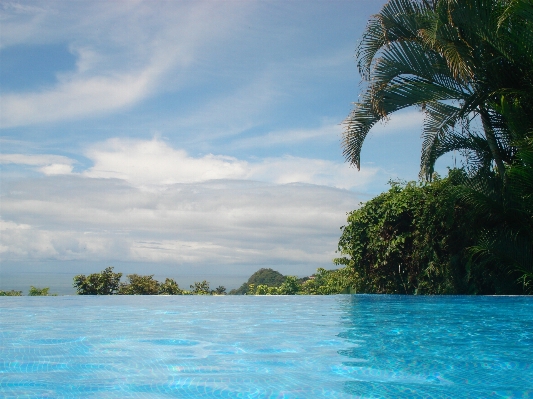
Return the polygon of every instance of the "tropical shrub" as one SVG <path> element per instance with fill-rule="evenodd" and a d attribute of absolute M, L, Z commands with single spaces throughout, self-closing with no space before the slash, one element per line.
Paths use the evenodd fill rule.
<path fill-rule="evenodd" d="M 33 286 L 30 286 L 30 290 L 29 291 L 28 296 L 55 296 L 54 294 L 50 294 L 49 291 L 49 287 L 42 288 L 38 288 Z"/>
<path fill-rule="evenodd" d="M 0 290 L 0 296 L 22 296 L 22 291 L 14 291 L 16 290 L 4 291 Z"/>
<path fill-rule="evenodd" d="M 210 283 L 205 280 L 201 281 L 203 282 L 194 282 L 194 284 L 189 286 L 191 289 L 190 293 L 194 295 L 210 295 L 211 293 L 210 289 L 209 284 Z"/>
<path fill-rule="evenodd" d="M 521 294 L 526 292 L 527 282 L 523 280 L 520 267 L 511 267 L 503 261 L 503 256 L 495 257 L 495 251 L 517 252 L 512 243 L 518 229 L 509 225 L 510 213 L 516 213 L 516 208 L 509 208 L 507 212 L 502 202 L 501 190 L 497 189 L 485 196 L 480 194 L 482 188 L 466 189 L 465 181 L 474 181 L 462 171 L 453 170 L 446 179 L 437 179 L 433 182 L 393 184 L 390 190 L 369 201 L 359 209 L 350 213 L 339 242 L 338 251 L 345 256 L 334 260 L 339 265 L 345 265 L 351 273 L 351 281 L 356 292 L 400 294 Z M 522 236 L 527 240 L 533 230 L 531 210 L 528 217 L 522 207 L 523 212 L 517 214 L 516 221 L 522 224 Z M 502 184 L 502 180 L 496 177 L 492 180 L 480 179 L 484 183 Z M 531 260 L 531 241 L 528 251 Z"/>
<path fill-rule="evenodd" d="M 157 292 L 161 295 L 182 295 L 184 294 L 184 290 L 180 289 L 179 284 L 178 286 L 177 282 L 172 279 L 166 277 L 165 282 L 164 282 L 159 285 L 159 292 Z"/>
<path fill-rule="evenodd" d="M 117 294 L 124 295 L 158 295 L 160 292 L 160 285 L 157 280 L 153 279 L 153 275 L 145 275 L 131 274 L 127 276 L 128 282 L 124 283 L 121 283 Z"/>
<path fill-rule="evenodd" d="M 82 275 L 78 275 L 74 277 L 73 285 L 76 290 L 78 295 L 110 295 L 118 293 L 120 281 L 122 273 L 113 273 L 113 267 L 108 267 L 103 272 L 91 274 L 88 276 Z"/>

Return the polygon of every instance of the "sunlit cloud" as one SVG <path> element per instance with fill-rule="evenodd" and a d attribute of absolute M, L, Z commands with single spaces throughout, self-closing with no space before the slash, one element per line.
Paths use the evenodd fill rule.
<path fill-rule="evenodd" d="M 124 260 L 136 262 L 191 264 L 291 264 L 308 264 L 310 273 L 317 267 L 328 267 L 333 257 L 339 226 L 345 223 L 345 214 L 357 206 L 360 198 L 354 192 L 343 189 L 366 185 L 376 171 L 357 174 L 345 164 L 330 161 L 289 156 L 263 159 L 252 162 L 221 155 L 190 156 L 183 149 L 176 149 L 160 139 L 142 140 L 113 138 L 90 146 L 84 154 L 93 164 L 82 172 L 72 172 L 73 160 L 65 156 L 4 154 L 0 162 L 37 167 L 46 177 L 42 179 L 10 181 L 3 186 L 1 237 L 0 259 L 11 260 L 45 259 L 72 260 Z"/>
<path fill-rule="evenodd" d="M 189 157 L 184 150 L 175 150 L 162 141 L 155 139 L 149 141 L 143 140 L 112 139 L 94 146 L 85 154 L 94 162 L 94 166 L 83 174 L 88 177 L 119 178 L 136 185 L 153 185 L 196 182 L 214 179 L 234 179 L 247 177 L 248 169 L 247 163 L 234 158 L 221 156 L 209 155 L 199 158 Z"/>
<path fill-rule="evenodd" d="M 255 179 L 262 181 L 270 181 L 279 184 L 284 184 L 297 182 L 349 189 L 364 188 L 373 178 L 380 169 L 370 167 L 361 172 L 357 172 L 354 168 L 345 163 L 331 161 L 318 159 L 312 159 L 289 156 L 278 158 L 267 158 L 258 163 L 254 164 L 251 170 L 250 176 Z"/>
<path fill-rule="evenodd" d="M 174 149 L 159 139 L 145 140 L 132 140 L 115 138 L 99 144 L 87 151 L 86 156 L 94 162 L 93 166 L 83 173 L 86 177 L 101 178 L 119 178 L 137 186 L 164 185 L 179 183 L 201 182 L 218 179 L 235 179 L 254 180 L 279 184 L 296 183 L 305 183 L 329 186 L 346 189 L 361 188 L 368 184 L 378 171 L 378 168 L 367 168 L 362 172 L 358 173 L 346 163 L 290 156 L 260 159 L 254 162 L 241 160 L 233 157 L 209 154 L 201 157 L 191 157 L 184 150 Z"/>
<path fill-rule="evenodd" d="M 107 78 L 103 77 L 72 81 L 60 85 L 52 90 L 39 93 L 21 94 L 4 94 L 2 101 L 2 126 L 6 128 L 21 125 L 55 121 L 61 119 L 84 116 L 100 112 L 105 112 L 131 104 L 146 94 L 150 81 L 150 70 L 134 75 L 128 75 L 117 78 Z"/>
<path fill-rule="evenodd" d="M 359 173 L 347 163 L 291 156 L 272 157 L 249 161 L 241 160 L 231 156 L 209 154 L 198 157 L 189 156 L 185 150 L 172 148 L 168 143 L 156 138 L 149 140 L 120 139 L 115 138 L 91 146 L 85 153 L 86 157 L 92 161 L 93 165 L 80 173 L 84 177 L 92 178 L 121 179 L 134 186 L 145 188 L 183 183 L 196 183 L 224 179 L 256 181 L 278 184 L 305 183 L 347 189 L 361 189 L 370 183 L 379 171 L 377 167 L 368 167 Z M 74 160 L 63 156 L 47 155 L 2 154 L 0 158 L 0 163 L 6 163 L 39 166 L 39 171 L 46 175 L 65 174 L 73 173 Z"/>

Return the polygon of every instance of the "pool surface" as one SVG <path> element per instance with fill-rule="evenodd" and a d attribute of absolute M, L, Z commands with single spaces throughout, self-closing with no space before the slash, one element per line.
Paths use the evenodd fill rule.
<path fill-rule="evenodd" d="M 533 398 L 533 297 L 434 297 L 347 295 L 342 296 L 203 297 L 199 296 L 17 297 L 0 297 L 0 398 L 370 398 Z"/>

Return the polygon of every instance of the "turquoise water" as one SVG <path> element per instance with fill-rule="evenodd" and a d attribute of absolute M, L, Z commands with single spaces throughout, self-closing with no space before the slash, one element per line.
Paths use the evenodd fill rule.
<path fill-rule="evenodd" d="M 0 297 L 0 396 L 5 398 L 367 398 L 533 398 L 533 297 L 424 297 L 347 295 L 343 296 L 291 297 L 122 297 Z"/>

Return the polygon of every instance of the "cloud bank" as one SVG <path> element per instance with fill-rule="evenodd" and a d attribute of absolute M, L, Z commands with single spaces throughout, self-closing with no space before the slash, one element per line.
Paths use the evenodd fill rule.
<path fill-rule="evenodd" d="M 320 266 L 328 267 L 334 254 L 340 226 L 344 223 L 345 213 L 357 206 L 357 196 L 349 191 L 319 186 L 296 184 L 279 185 L 241 180 L 216 180 L 200 183 L 168 185 L 163 191 L 147 191 L 132 186 L 123 180 L 70 176 L 50 176 L 45 179 L 7 183 L 2 201 L 2 244 L 0 248 L 0 259 L 4 261 L 40 259 L 77 260 L 142 261 L 184 264 L 189 263 L 271 265 L 308 263 L 310 271 Z"/>
<path fill-rule="evenodd" d="M 262 265 L 285 265 L 288 273 L 295 264 L 311 273 L 318 267 L 330 267 L 340 232 L 339 227 L 344 224 L 347 212 L 357 207 L 360 199 L 355 192 L 344 189 L 349 173 L 361 180 L 350 179 L 353 187 L 363 186 L 371 174 L 363 178 L 345 165 L 327 161 L 292 157 L 270 158 L 253 162 L 220 155 L 189 156 L 185 151 L 173 148 L 160 139 L 136 140 L 115 138 L 91 146 L 84 154 L 94 163 L 84 171 L 72 172 L 73 160 L 65 156 L 5 154 L 0 158 L 1 162 L 38 168 L 42 176 L 3 183 L 0 258 L 1 262 L 26 261 L 48 259 L 66 261 L 123 261 L 200 265 L 211 264 L 223 269 L 226 265 L 246 265 L 251 272 Z"/>
<path fill-rule="evenodd" d="M 367 184 L 377 172 L 377 168 L 368 168 L 362 173 L 357 173 L 347 164 L 324 160 L 286 156 L 250 161 L 240 160 L 234 157 L 209 154 L 199 157 L 191 157 L 183 150 L 173 148 L 163 141 L 157 139 L 147 140 L 111 139 L 93 146 L 86 152 L 86 156 L 92 160 L 94 165 L 82 174 L 88 177 L 97 178 L 117 178 L 125 180 L 138 187 L 199 182 L 218 179 L 235 179 L 254 180 L 279 184 L 296 183 L 307 183 L 347 189 L 360 188 Z"/>

